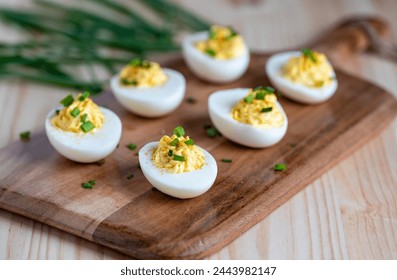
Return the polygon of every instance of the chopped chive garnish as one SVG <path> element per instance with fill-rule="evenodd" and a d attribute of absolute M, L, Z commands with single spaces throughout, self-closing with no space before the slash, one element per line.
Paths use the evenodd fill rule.
<path fill-rule="evenodd" d="M 21 140 L 30 140 L 30 131 L 26 131 L 21 133 L 20 132 L 20 136 L 19 134 Z"/>
<path fill-rule="evenodd" d="M 231 27 L 229 27 L 230 34 L 229 35 L 224 38 L 228 40 L 229 40 L 238 35 L 238 33 Z"/>
<path fill-rule="evenodd" d="M 173 150 L 169 150 L 168 152 L 168 156 L 171 156 L 169 157 L 173 156 Z"/>
<path fill-rule="evenodd" d="M 183 127 L 181 126 L 179 126 L 174 129 L 174 133 L 177 137 L 181 137 L 185 135 L 185 132 Z"/>
<path fill-rule="evenodd" d="M 192 104 L 198 103 L 197 102 L 197 100 L 193 97 L 189 96 L 188 98 L 187 96 L 186 102 Z"/>
<path fill-rule="evenodd" d="M 180 139 L 176 138 L 175 139 L 171 141 L 170 145 L 173 146 L 177 146 L 179 142 L 179 140 Z"/>
<path fill-rule="evenodd" d="M 286 169 L 286 165 L 284 164 L 275 164 L 274 166 L 274 170 L 277 171 L 285 171 Z"/>
<path fill-rule="evenodd" d="M 210 56 L 212 57 L 216 56 L 216 51 L 212 50 L 214 49 L 209 49 L 209 48 L 205 50 L 205 53 Z"/>
<path fill-rule="evenodd" d="M 226 159 L 225 158 L 221 159 L 222 162 L 227 163 L 231 163 L 232 161 L 232 159 Z"/>
<path fill-rule="evenodd" d="M 84 123 L 85 123 L 87 118 L 87 114 L 86 113 L 84 114 L 83 115 L 81 119 L 81 122 Z"/>
<path fill-rule="evenodd" d="M 185 160 L 186 159 L 182 156 L 177 155 L 173 155 L 173 160 L 180 161 L 180 162 L 184 162 Z"/>
<path fill-rule="evenodd" d="M 220 135 L 219 131 L 215 128 L 213 127 L 208 128 L 206 130 L 207 136 L 210 136 L 208 137 L 213 138 L 217 136 L 218 135 Z"/>
<path fill-rule="evenodd" d="M 57 116 L 58 114 L 59 116 L 60 111 L 58 108 L 55 112 Z"/>
<path fill-rule="evenodd" d="M 215 39 L 216 37 L 216 32 L 212 30 L 210 30 L 209 33 L 209 39 Z"/>
<path fill-rule="evenodd" d="M 134 58 L 129 64 L 131 66 L 141 66 L 142 62 L 143 62 L 142 58 L 138 57 Z"/>
<path fill-rule="evenodd" d="M 80 95 L 78 99 L 80 100 L 78 101 L 83 101 L 89 97 L 90 93 L 87 91 L 84 92 L 84 93 Z"/>
<path fill-rule="evenodd" d="M 127 148 L 131 150 L 135 150 L 137 147 L 137 145 L 132 143 L 131 143 L 127 145 Z"/>
<path fill-rule="evenodd" d="M 265 96 L 267 93 L 266 91 L 258 91 L 256 94 L 255 99 L 260 100 L 264 100 Z"/>
<path fill-rule="evenodd" d="M 313 53 L 311 49 L 307 48 L 303 48 L 301 51 L 303 55 L 307 57 L 315 63 L 317 62 L 316 58 L 315 58 Z"/>
<path fill-rule="evenodd" d="M 127 177 L 128 180 L 132 179 L 134 176 L 134 174 L 129 174 Z"/>
<path fill-rule="evenodd" d="M 275 89 L 274 88 L 269 86 L 265 86 L 264 89 L 269 92 L 271 93 L 275 93 Z"/>
<path fill-rule="evenodd" d="M 262 108 L 261 112 L 264 113 L 271 112 L 273 108 L 274 107 L 268 107 L 266 108 Z"/>
<path fill-rule="evenodd" d="M 130 85 L 134 86 L 138 85 L 138 82 L 135 80 L 130 81 L 126 79 L 120 79 L 120 82 L 124 85 Z"/>
<path fill-rule="evenodd" d="M 71 111 L 71 115 L 75 118 L 79 115 L 81 111 L 76 107 L 77 108 L 75 108 Z"/>
<path fill-rule="evenodd" d="M 245 98 L 244 99 L 245 102 L 248 103 L 252 103 L 253 99 L 254 101 L 254 96 L 255 95 L 251 94 L 249 95 Z"/>
<path fill-rule="evenodd" d="M 92 189 L 95 184 L 96 184 L 96 180 L 91 180 L 87 183 L 83 183 L 81 184 L 82 188 L 87 189 Z"/>
<path fill-rule="evenodd" d="M 91 121 L 87 121 L 81 125 L 81 129 L 86 133 L 94 129 L 95 127 L 95 126 Z"/>
<path fill-rule="evenodd" d="M 67 96 L 62 100 L 61 101 L 60 103 L 65 107 L 67 107 L 71 105 L 74 101 L 74 99 L 72 95 L 70 94 Z"/>
<path fill-rule="evenodd" d="M 193 139 L 190 139 L 184 142 L 186 145 L 194 145 L 195 143 Z"/>

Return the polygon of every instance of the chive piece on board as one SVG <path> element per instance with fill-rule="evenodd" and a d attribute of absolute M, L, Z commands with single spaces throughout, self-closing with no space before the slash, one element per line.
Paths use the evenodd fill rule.
<path fill-rule="evenodd" d="M 227 163 L 231 163 L 232 161 L 232 159 L 226 159 L 225 158 L 221 159 L 222 162 Z"/>
<path fill-rule="evenodd" d="M 274 170 L 277 171 L 285 171 L 286 169 L 286 165 L 284 164 L 275 164 L 274 166 Z"/>
<path fill-rule="evenodd" d="M 210 136 L 208 137 L 213 138 L 217 136 L 218 134 L 219 136 L 219 133 L 217 129 L 213 127 L 210 127 L 206 129 L 207 136 Z"/>
<path fill-rule="evenodd" d="M 25 131 L 21 133 L 20 132 L 20 136 L 19 134 L 21 140 L 25 140 L 26 141 L 30 140 L 30 131 Z"/>
<path fill-rule="evenodd" d="M 135 150 L 137 147 L 137 145 L 132 143 L 131 143 L 127 145 L 127 148 L 131 150 Z"/>

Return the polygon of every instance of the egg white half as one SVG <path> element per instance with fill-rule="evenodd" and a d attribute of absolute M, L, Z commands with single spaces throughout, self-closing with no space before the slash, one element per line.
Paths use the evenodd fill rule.
<path fill-rule="evenodd" d="M 245 98 L 249 90 L 248 88 L 237 88 L 235 89 L 223 90 L 214 92 L 210 95 L 208 103 L 209 113 L 212 122 L 219 131 L 227 138 L 232 141 L 248 147 L 257 148 L 263 148 L 271 146 L 279 142 L 284 136 L 287 130 L 288 124 L 288 120 L 285 112 L 279 102 L 275 103 L 283 114 L 284 120 L 283 125 L 278 128 L 273 128 L 267 129 L 255 127 L 251 125 L 238 122 L 238 121 L 233 118 L 231 112 L 234 105 L 242 99 Z"/>
<path fill-rule="evenodd" d="M 67 158 L 76 162 L 87 163 L 95 162 L 105 158 L 115 149 L 119 142 L 122 130 L 122 125 L 118 116 L 110 110 L 102 107 L 99 107 L 104 117 L 104 121 L 101 127 L 87 133 L 76 133 L 64 131 L 54 126 L 51 121 L 55 114 L 56 110 L 52 110 L 47 116 L 45 122 L 45 127 L 47 136 L 52 146 L 61 154 Z"/>
<path fill-rule="evenodd" d="M 327 100 L 337 91 L 338 84 L 334 70 L 332 74 L 333 79 L 329 85 L 319 88 L 312 88 L 301 84 L 295 83 L 283 77 L 282 72 L 282 67 L 287 63 L 290 58 L 300 56 L 302 52 L 296 51 L 291 52 L 286 52 L 274 55 L 269 58 L 266 64 L 265 69 L 267 75 L 269 79 L 276 89 L 281 93 L 287 97 L 295 101 L 307 104 L 315 104 L 323 102 Z"/>
<path fill-rule="evenodd" d="M 237 57 L 227 60 L 215 59 L 195 48 L 195 43 L 199 41 L 208 40 L 208 32 L 201 32 L 195 34 L 186 36 L 183 41 L 182 46 L 184 59 L 191 71 L 200 78 L 207 81 L 215 83 L 225 83 L 233 81 L 239 78 L 244 74 L 248 67 L 250 59 L 250 55 L 247 47 L 245 46 L 243 54 Z"/>
<path fill-rule="evenodd" d="M 205 162 L 204 166 L 198 170 L 175 174 L 169 173 L 165 170 L 156 167 L 152 159 L 153 150 L 158 146 L 159 142 L 150 142 L 141 148 L 139 152 L 139 161 L 143 174 L 152 185 L 154 187 L 160 191 L 171 196 L 183 199 L 196 197 L 206 192 L 214 184 L 217 174 L 217 163 L 210 153 L 203 149 L 197 146 L 199 148 L 203 151 Z"/>
<path fill-rule="evenodd" d="M 167 76 L 167 80 L 163 85 L 155 87 L 130 87 L 121 85 L 119 81 L 119 73 L 112 78 L 110 83 L 112 91 L 118 102 L 126 109 L 135 114 L 145 117 L 161 117 L 175 110 L 181 103 L 185 95 L 186 83 L 184 76 L 180 73 L 174 70 L 163 68 L 163 70 Z"/>

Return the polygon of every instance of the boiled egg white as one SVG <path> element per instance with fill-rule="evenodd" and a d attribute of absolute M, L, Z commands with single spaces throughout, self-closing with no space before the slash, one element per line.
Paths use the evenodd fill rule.
<path fill-rule="evenodd" d="M 47 116 L 45 122 L 45 130 L 49 141 L 56 151 L 65 157 L 76 162 L 87 163 L 96 162 L 106 157 L 115 150 L 121 138 L 122 126 L 121 122 L 118 116 L 110 110 L 99 106 L 99 108 L 104 117 L 102 126 L 86 133 L 82 132 L 77 133 L 65 131 L 54 126 L 52 122 L 57 110 L 52 110 Z"/>
<path fill-rule="evenodd" d="M 163 84 L 159 86 L 149 87 L 143 87 L 125 86 L 120 83 L 120 78 L 119 73 L 112 78 L 110 83 L 112 91 L 116 99 L 124 108 L 137 115 L 145 117 L 161 117 L 173 111 L 180 105 L 183 100 L 185 93 L 186 84 L 184 76 L 180 73 L 172 69 L 162 68 L 167 77 L 167 81 Z"/>
<path fill-rule="evenodd" d="M 232 141 L 245 146 L 255 148 L 262 148 L 271 146 L 279 142 L 284 136 L 287 130 L 288 124 L 288 120 L 286 114 L 281 105 L 277 100 L 276 105 L 281 112 L 284 120 L 281 127 L 269 128 L 262 128 L 239 122 L 233 118 L 231 112 L 236 103 L 243 99 L 246 96 L 250 89 L 246 88 L 237 88 L 233 89 L 217 91 L 211 94 L 208 101 L 208 106 L 210 118 L 215 127 L 227 138 Z"/>
<path fill-rule="evenodd" d="M 239 78 L 244 74 L 248 67 L 250 59 L 249 51 L 246 45 L 244 43 L 244 50 L 242 54 L 234 58 L 228 59 L 216 59 L 200 51 L 195 48 L 195 42 L 208 40 L 209 36 L 209 32 L 200 32 L 185 37 L 182 44 L 183 54 L 184 59 L 190 69 L 195 75 L 204 80 L 215 83 L 226 83 L 231 82 Z"/>
<path fill-rule="evenodd" d="M 160 142 L 150 142 L 141 148 L 139 152 L 139 161 L 141 169 L 144 175 L 153 187 L 166 194 L 174 197 L 184 199 L 196 197 L 204 193 L 209 190 L 215 181 L 217 174 L 217 164 L 213 156 L 204 149 L 197 146 L 197 148 L 201 149 L 204 155 L 205 164 L 201 169 L 180 173 L 168 173 L 167 171 L 157 167 L 154 163 L 152 159 L 153 152 Z"/>
<path fill-rule="evenodd" d="M 315 104 L 323 102 L 329 99 L 337 90 L 338 84 L 334 70 L 332 68 L 332 76 L 331 74 L 332 81 L 328 85 L 320 87 L 308 87 L 304 85 L 293 82 L 286 78 L 282 74 L 282 68 L 291 58 L 300 56 L 302 52 L 296 51 L 286 52 L 277 54 L 270 57 L 267 62 L 265 68 L 266 73 L 270 81 L 274 86 L 277 90 L 285 96 L 295 101 L 307 104 Z"/>

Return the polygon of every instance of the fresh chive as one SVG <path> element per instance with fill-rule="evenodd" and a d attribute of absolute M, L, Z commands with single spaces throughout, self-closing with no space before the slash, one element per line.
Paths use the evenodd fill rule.
<path fill-rule="evenodd" d="M 195 143 L 193 139 L 190 139 L 184 142 L 186 145 L 194 145 Z"/>
<path fill-rule="evenodd" d="M 301 51 L 304 56 L 308 57 L 311 61 L 315 63 L 317 62 L 316 58 L 315 58 L 312 50 L 308 48 L 303 48 Z"/>
<path fill-rule="evenodd" d="M 70 114 L 75 118 L 79 115 L 81 111 L 77 108 L 77 107 L 73 109 Z"/>
<path fill-rule="evenodd" d="M 88 91 L 85 91 L 84 93 L 79 96 L 79 101 L 81 101 L 81 102 L 88 98 L 90 94 Z"/>
<path fill-rule="evenodd" d="M 174 131 L 174 133 L 177 137 L 181 137 L 185 135 L 185 132 L 183 127 L 182 126 L 178 126 L 174 129 L 173 133 Z"/>
<path fill-rule="evenodd" d="M 231 163 L 232 161 L 232 159 L 226 159 L 225 158 L 221 159 L 222 162 L 227 163 Z"/>
<path fill-rule="evenodd" d="M 25 140 L 26 141 L 30 140 L 30 133 L 31 135 L 30 131 L 26 131 L 19 134 L 21 140 Z"/>
<path fill-rule="evenodd" d="M 185 158 L 182 156 L 177 155 L 173 155 L 173 160 L 183 162 L 185 161 Z"/>
<path fill-rule="evenodd" d="M 235 28 L 229 27 L 228 28 L 230 32 L 231 33 L 227 36 L 226 37 L 225 39 L 230 40 L 234 37 L 238 35 L 238 33 L 233 29 Z"/>
<path fill-rule="evenodd" d="M 58 108 L 55 112 L 57 116 L 58 114 L 59 116 L 60 111 Z"/>
<path fill-rule="evenodd" d="M 127 179 L 128 180 L 129 180 L 133 178 L 134 176 L 134 174 L 130 174 L 126 177 Z"/>
<path fill-rule="evenodd" d="M 131 143 L 127 145 L 127 148 L 131 150 L 135 150 L 137 147 L 137 145 L 132 143 Z"/>
<path fill-rule="evenodd" d="M 171 141 L 170 145 L 173 146 L 177 146 L 179 142 L 179 140 L 180 139 L 176 138 L 175 139 Z"/>
<path fill-rule="evenodd" d="M 92 189 L 93 187 L 93 185 L 89 183 L 82 183 L 81 187 L 82 185 L 82 188 L 87 189 Z"/>
<path fill-rule="evenodd" d="M 258 91 L 263 90 L 269 93 L 275 93 L 275 89 L 273 87 L 267 86 L 256 86 L 254 89 L 254 91 Z"/>
<path fill-rule="evenodd" d="M 141 66 L 142 62 L 143 62 L 142 58 L 138 57 L 134 58 L 129 64 L 129 65 L 134 67 Z"/>
<path fill-rule="evenodd" d="M 207 136 L 211 137 L 209 138 L 214 138 L 218 135 L 221 136 L 220 132 L 215 128 L 214 127 L 210 127 L 206 129 L 206 132 Z"/>
<path fill-rule="evenodd" d="M 194 97 L 190 96 L 188 98 L 187 96 L 186 102 L 192 104 L 198 103 L 197 102 L 197 101 Z"/>
<path fill-rule="evenodd" d="M 168 156 L 171 156 L 169 157 L 173 156 L 173 150 L 170 149 L 168 152 Z"/>
<path fill-rule="evenodd" d="M 60 103 L 65 107 L 67 107 L 71 105 L 74 101 L 74 99 L 72 95 L 70 94 L 67 96 L 62 100 L 61 101 Z"/>
<path fill-rule="evenodd" d="M 82 188 L 87 189 L 92 189 L 95 184 L 96 184 L 96 180 L 91 180 L 87 183 L 84 182 L 81 184 Z"/>
<path fill-rule="evenodd" d="M 217 56 L 216 55 L 216 51 L 212 49 L 209 49 L 209 48 L 205 50 L 205 53 L 210 56 L 213 57 Z"/>
<path fill-rule="evenodd" d="M 245 103 L 249 103 L 248 104 L 253 102 L 254 98 L 254 96 L 255 95 L 251 94 L 249 95 L 245 98 L 244 99 Z"/>
<path fill-rule="evenodd" d="M 266 91 L 261 91 L 263 90 L 256 92 L 255 99 L 260 100 L 264 100 L 265 96 L 267 93 Z"/>
<path fill-rule="evenodd" d="M 87 114 L 85 113 L 84 113 L 81 119 L 81 122 L 84 123 L 85 123 L 87 118 Z"/>
<path fill-rule="evenodd" d="M 94 129 L 95 127 L 95 126 L 91 121 L 87 121 L 80 126 L 82 130 L 86 133 Z"/>
<path fill-rule="evenodd" d="M 268 107 L 266 108 L 262 108 L 261 112 L 264 113 L 271 112 L 273 108 L 274 107 Z"/>
<path fill-rule="evenodd" d="M 277 171 L 285 171 L 286 169 L 286 165 L 284 164 L 275 164 L 274 166 L 274 170 Z"/>

